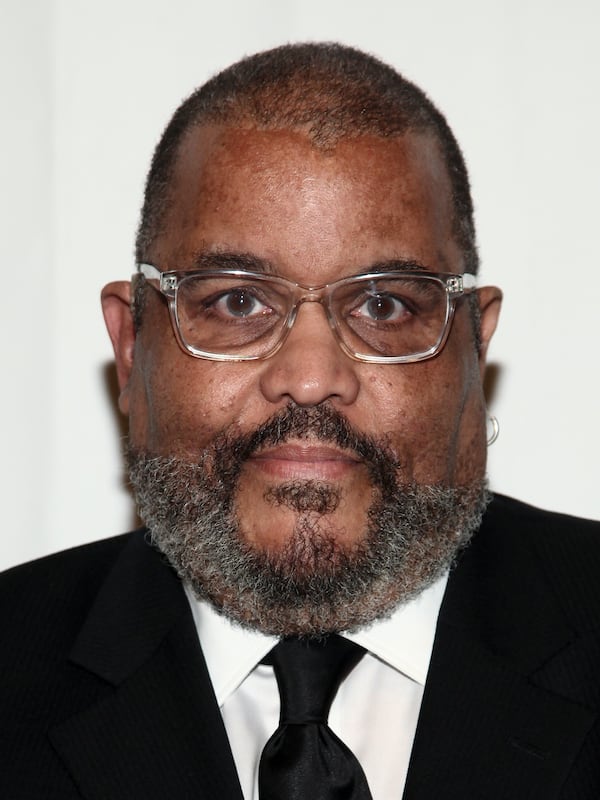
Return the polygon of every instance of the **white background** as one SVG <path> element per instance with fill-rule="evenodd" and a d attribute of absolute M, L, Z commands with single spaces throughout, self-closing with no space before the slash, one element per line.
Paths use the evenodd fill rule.
<path fill-rule="evenodd" d="M 99 289 L 108 280 L 128 277 L 133 267 L 133 241 L 144 178 L 154 143 L 178 102 L 211 74 L 245 54 L 292 40 L 336 39 L 378 54 L 425 88 L 448 117 L 463 147 L 471 171 L 485 281 L 503 286 L 506 304 L 491 355 L 496 380 L 491 405 L 501 424 L 501 436 L 490 452 L 491 487 L 543 506 L 600 518 L 598 392 L 600 149 L 600 6 L 594 0 L 452 0 L 300 0 L 225 0 L 215 3 L 175 0 L 0 0 L 0 251 L 2 276 L 1 335 L 2 493 L 0 567 L 42 554 L 128 529 L 134 517 L 120 468 L 121 427 L 114 411 L 110 349 L 99 312 Z"/>

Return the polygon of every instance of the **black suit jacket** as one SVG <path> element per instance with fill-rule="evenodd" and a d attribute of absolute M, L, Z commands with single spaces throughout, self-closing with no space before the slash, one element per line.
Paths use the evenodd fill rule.
<path fill-rule="evenodd" d="M 0 797 L 11 800 L 171 798 L 201 800 L 241 800 L 239 783 L 186 598 L 176 576 L 138 532 L 68 551 L 9 571 L 0 578 L 1 633 L 0 678 Z M 481 529 L 451 574 L 442 607 L 404 796 L 405 800 L 452 798 L 496 800 L 598 800 L 600 796 L 600 587 L 600 524 L 539 511 L 498 496 L 487 513 Z"/>

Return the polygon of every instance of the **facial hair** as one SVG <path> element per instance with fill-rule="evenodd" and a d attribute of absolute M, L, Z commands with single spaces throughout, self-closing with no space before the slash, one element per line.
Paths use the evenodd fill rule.
<path fill-rule="evenodd" d="M 196 463 L 181 458 L 156 456 L 130 448 L 128 454 L 129 473 L 140 516 L 149 528 L 152 540 L 199 599 L 206 600 L 223 615 L 242 625 L 268 634 L 317 636 L 335 632 L 356 630 L 391 614 L 399 605 L 414 597 L 448 570 L 457 555 L 478 528 L 489 497 L 483 480 L 464 487 L 430 486 L 399 483 L 397 476 L 401 470 L 387 442 L 357 432 L 342 415 L 327 405 L 305 409 L 290 404 L 252 432 L 243 433 L 233 426 L 217 434 Z M 372 501 L 367 514 L 367 528 L 359 543 L 349 547 L 333 532 L 330 517 L 340 502 L 340 489 L 331 482 L 297 479 L 268 489 L 263 499 L 268 503 L 285 506 L 296 511 L 295 528 L 279 551 L 270 553 L 248 542 L 235 506 L 239 476 L 246 460 L 262 448 L 281 444 L 291 439 L 326 441 L 365 463 L 372 486 Z"/>

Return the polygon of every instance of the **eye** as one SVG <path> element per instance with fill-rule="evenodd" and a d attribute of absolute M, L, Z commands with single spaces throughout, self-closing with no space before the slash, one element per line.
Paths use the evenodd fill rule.
<path fill-rule="evenodd" d="M 215 311 L 226 316 L 241 318 L 246 318 L 259 315 L 265 315 L 270 313 L 271 309 L 267 306 L 250 290 L 244 287 L 239 287 L 223 293 L 215 299 L 210 304 Z"/>
<path fill-rule="evenodd" d="M 386 293 L 371 294 L 365 301 L 355 307 L 352 312 L 352 316 L 359 317 L 365 317 L 375 322 L 382 321 L 397 321 L 403 317 L 411 313 L 404 302 L 397 296 Z"/>

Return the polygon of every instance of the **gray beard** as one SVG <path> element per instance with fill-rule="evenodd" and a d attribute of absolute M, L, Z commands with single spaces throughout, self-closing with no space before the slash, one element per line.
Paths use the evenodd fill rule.
<path fill-rule="evenodd" d="M 391 614 L 398 606 L 423 591 L 450 568 L 456 556 L 479 527 L 489 497 L 483 480 L 464 487 L 401 485 L 396 478 L 399 467 L 385 441 L 379 441 L 355 431 L 342 416 L 328 406 L 305 409 L 290 405 L 250 434 L 243 434 L 232 428 L 218 434 L 197 463 L 174 457 L 157 457 L 129 448 L 128 456 L 129 473 L 140 515 L 150 530 L 153 543 L 161 550 L 182 580 L 191 586 L 196 596 L 207 601 L 222 614 L 241 625 L 273 635 L 316 635 L 355 630 Z M 322 440 L 351 452 L 367 465 L 373 489 L 373 500 L 368 511 L 367 529 L 361 542 L 349 549 L 335 533 L 328 518 L 341 501 L 337 486 L 321 481 L 297 481 L 280 484 L 265 493 L 264 501 L 296 510 L 296 526 L 284 545 L 275 555 L 247 542 L 235 506 L 238 479 L 245 460 L 263 447 L 282 443 L 291 438 Z"/>

